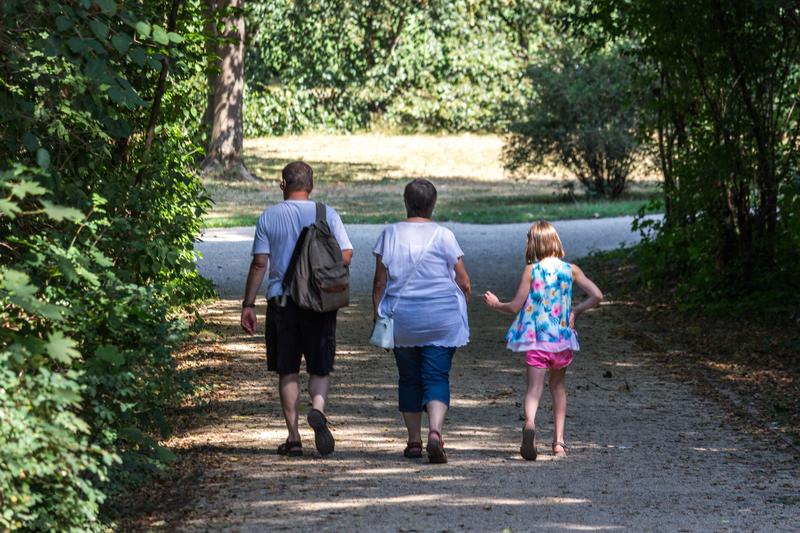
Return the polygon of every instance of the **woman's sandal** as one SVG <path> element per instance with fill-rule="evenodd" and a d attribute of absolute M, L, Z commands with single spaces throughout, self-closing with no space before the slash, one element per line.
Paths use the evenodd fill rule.
<path fill-rule="evenodd" d="M 422 457 L 422 442 L 413 442 L 409 441 L 403 453 L 404 457 L 414 459 Z"/>
<path fill-rule="evenodd" d="M 429 431 L 428 441 L 426 449 L 429 460 L 430 463 L 439 464 L 447 463 L 447 458 L 441 434 L 436 430 Z M 432 438 L 433 434 L 439 437 L 437 438 Z"/>
<path fill-rule="evenodd" d="M 552 450 L 555 458 L 562 458 L 567 456 L 567 452 L 568 448 L 564 442 L 556 442 L 552 444 Z M 556 451 L 556 447 L 561 447 L 563 451 Z"/>
<path fill-rule="evenodd" d="M 327 419 L 323 413 L 316 409 L 312 409 L 307 416 L 307 421 L 314 431 L 315 435 L 315 445 L 319 453 L 323 456 L 330 454 L 334 451 L 335 441 L 333 436 L 329 428 Z"/>
<path fill-rule="evenodd" d="M 301 441 L 289 441 L 287 438 L 287 441 L 279 445 L 277 449 L 277 454 L 283 456 L 298 457 L 303 455 L 302 446 Z"/>
<path fill-rule="evenodd" d="M 534 461 L 536 460 L 537 456 L 535 437 L 535 429 L 530 427 L 530 429 L 523 427 L 523 439 L 520 451 L 521 455 L 525 460 Z"/>

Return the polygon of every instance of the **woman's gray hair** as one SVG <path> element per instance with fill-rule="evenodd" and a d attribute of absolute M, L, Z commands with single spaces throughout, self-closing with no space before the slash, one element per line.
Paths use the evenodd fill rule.
<path fill-rule="evenodd" d="M 425 179 L 417 178 L 406 185 L 404 192 L 404 199 L 408 217 L 412 217 L 431 218 L 437 199 L 437 193 L 436 189 L 432 183 Z"/>

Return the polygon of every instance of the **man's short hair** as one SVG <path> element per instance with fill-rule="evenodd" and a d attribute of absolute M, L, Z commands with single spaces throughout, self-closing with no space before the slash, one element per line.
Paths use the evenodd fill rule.
<path fill-rule="evenodd" d="M 408 217 L 412 217 L 431 218 L 437 198 L 437 190 L 429 180 L 417 178 L 406 185 L 404 192 L 404 199 Z"/>
<path fill-rule="evenodd" d="M 285 191 L 290 193 L 304 190 L 310 193 L 313 189 L 313 171 L 310 165 L 301 161 L 295 161 L 285 166 L 282 171 L 282 178 L 285 184 Z"/>

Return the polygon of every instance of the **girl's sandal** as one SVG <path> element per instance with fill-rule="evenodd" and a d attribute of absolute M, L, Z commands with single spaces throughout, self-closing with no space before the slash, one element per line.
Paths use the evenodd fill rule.
<path fill-rule="evenodd" d="M 403 453 L 404 457 L 414 459 L 422 457 L 422 442 L 413 442 L 409 441 Z"/>
<path fill-rule="evenodd" d="M 535 429 L 531 428 L 530 429 L 523 427 L 523 439 L 520 451 L 521 455 L 525 460 L 536 461 L 537 455 L 535 437 Z"/>
<path fill-rule="evenodd" d="M 429 431 L 428 441 L 426 449 L 429 460 L 430 463 L 439 464 L 447 463 L 447 458 L 441 434 L 436 430 Z M 438 438 L 432 438 L 435 434 Z"/>
<path fill-rule="evenodd" d="M 292 457 L 298 457 L 303 455 L 302 446 L 301 441 L 289 441 L 287 438 L 287 441 L 279 445 L 277 449 L 277 454 L 280 455 Z"/>
<path fill-rule="evenodd" d="M 564 442 L 555 442 L 552 446 L 552 450 L 555 458 L 562 458 L 567 456 L 567 452 L 568 448 Z M 561 447 L 561 451 L 557 451 L 557 447 Z"/>

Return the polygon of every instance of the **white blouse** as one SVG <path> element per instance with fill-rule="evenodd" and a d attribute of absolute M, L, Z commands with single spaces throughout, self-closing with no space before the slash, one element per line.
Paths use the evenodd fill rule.
<path fill-rule="evenodd" d="M 455 281 L 454 266 L 463 253 L 452 231 L 431 222 L 400 222 L 386 227 L 379 237 L 373 251 L 380 258 L 388 273 L 387 285 L 378 312 L 381 317 L 389 316 L 393 310 L 395 346 L 400 347 L 424 346 L 461 347 L 469 342 L 469 331 L 465 296 Z M 415 272 L 414 266 L 437 228 L 441 228 Z"/>

